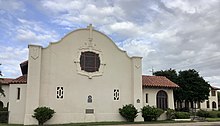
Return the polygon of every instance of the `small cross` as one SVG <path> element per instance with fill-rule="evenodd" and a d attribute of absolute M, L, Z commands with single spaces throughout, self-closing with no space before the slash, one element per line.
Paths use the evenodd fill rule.
<path fill-rule="evenodd" d="M 152 69 L 148 72 L 152 72 L 152 76 L 154 73 L 154 69 L 152 65 Z"/>
<path fill-rule="evenodd" d="M 92 32 L 93 28 L 91 23 L 87 28 L 89 29 L 89 41 L 91 42 L 93 38 L 92 37 Z"/>

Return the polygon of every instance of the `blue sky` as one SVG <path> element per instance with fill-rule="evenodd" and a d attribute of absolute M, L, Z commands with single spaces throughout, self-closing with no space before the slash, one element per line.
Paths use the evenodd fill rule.
<path fill-rule="evenodd" d="M 0 63 L 3 63 L 0 67 L 5 77 L 11 77 L 15 78 L 21 75 L 19 64 L 27 59 L 28 55 L 28 44 L 37 44 L 47 48 L 48 43 L 58 41 L 68 33 L 79 28 L 84 28 L 91 23 L 98 30 L 109 36 L 121 49 L 126 50 L 130 56 L 143 56 L 143 74 L 151 75 L 150 71 L 153 67 L 155 71 L 159 70 L 163 70 L 171 68 L 178 70 L 195 69 L 212 85 L 220 87 L 220 0 L 198 0 L 194 1 L 190 0 L 0 0 Z"/>

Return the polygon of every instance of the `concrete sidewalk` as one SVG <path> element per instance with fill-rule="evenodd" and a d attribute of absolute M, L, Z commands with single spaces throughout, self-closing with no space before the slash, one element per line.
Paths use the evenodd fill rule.
<path fill-rule="evenodd" d="M 166 123 L 152 124 L 132 124 L 118 125 L 110 125 L 113 126 L 220 126 L 220 122 L 191 122 L 189 123 Z"/>

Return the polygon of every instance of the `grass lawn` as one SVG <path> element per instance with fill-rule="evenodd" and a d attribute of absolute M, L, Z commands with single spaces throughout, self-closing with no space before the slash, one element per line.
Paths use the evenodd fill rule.
<path fill-rule="evenodd" d="M 165 123 L 180 123 L 179 121 L 170 121 L 167 120 L 163 121 L 157 121 L 141 122 L 99 122 L 83 123 L 77 123 L 63 124 L 49 125 L 50 126 L 89 126 L 104 125 L 116 125 L 131 124 L 150 124 Z M 8 124 L 0 123 L 0 126 L 24 126 L 22 125 L 18 125 Z M 185 123 L 182 121 L 181 121 L 181 123 Z M 187 122 L 189 122 L 188 120 Z"/>
<path fill-rule="evenodd" d="M 206 121 L 220 121 L 220 118 L 206 118 Z"/>
<path fill-rule="evenodd" d="M 10 124 L 0 123 L 0 126 L 22 126 L 24 125 L 14 124 Z"/>

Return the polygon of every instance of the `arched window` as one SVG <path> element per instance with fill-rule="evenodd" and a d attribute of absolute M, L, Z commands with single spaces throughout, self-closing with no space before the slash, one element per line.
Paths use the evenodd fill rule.
<path fill-rule="evenodd" d="M 212 107 L 213 109 L 216 108 L 216 102 L 213 101 L 212 103 Z"/>
<path fill-rule="evenodd" d="M 166 92 L 162 90 L 158 92 L 157 95 L 157 108 L 166 109 L 168 108 L 168 97 Z"/>
<path fill-rule="evenodd" d="M 208 100 L 207 102 L 206 100 L 207 108 L 210 108 L 210 104 Z"/>
<path fill-rule="evenodd" d="M 92 103 L 92 96 L 90 95 L 89 94 L 87 102 L 90 103 Z"/>
<path fill-rule="evenodd" d="M 100 59 L 99 54 L 94 53 L 94 52 L 87 51 L 85 52 L 81 52 L 80 60 L 80 64 L 81 70 L 83 70 L 87 72 L 94 72 L 99 71 L 100 63 Z"/>

